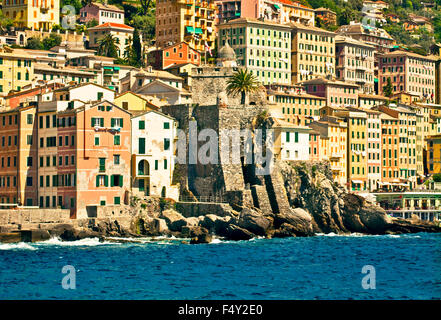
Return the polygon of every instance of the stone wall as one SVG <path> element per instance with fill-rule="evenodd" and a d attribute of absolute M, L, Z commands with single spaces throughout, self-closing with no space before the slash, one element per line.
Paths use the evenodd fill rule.
<path fill-rule="evenodd" d="M 176 210 L 182 214 L 185 218 L 191 217 L 195 217 L 204 216 L 208 214 L 213 214 L 221 217 L 230 216 L 232 211 L 232 207 L 228 204 L 224 203 L 212 203 L 190 202 L 178 202 L 176 205 Z"/>
<path fill-rule="evenodd" d="M 19 210 L 0 210 L 0 225 L 17 225 L 47 223 L 61 223 L 65 222 L 70 221 L 70 209 L 21 209 Z"/>

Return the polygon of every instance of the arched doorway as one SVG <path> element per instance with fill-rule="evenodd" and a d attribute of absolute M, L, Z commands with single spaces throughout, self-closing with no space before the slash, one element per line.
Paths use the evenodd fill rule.
<path fill-rule="evenodd" d="M 149 162 L 146 160 L 141 160 L 138 164 L 138 175 L 145 176 L 149 176 L 150 166 L 149 167 Z"/>

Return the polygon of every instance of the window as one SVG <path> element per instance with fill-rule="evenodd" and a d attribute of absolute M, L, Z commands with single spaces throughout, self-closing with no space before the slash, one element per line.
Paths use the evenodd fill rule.
<path fill-rule="evenodd" d="M 115 135 L 114 138 L 114 145 L 120 145 L 120 135 Z"/>
<path fill-rule="evenodd" d="M 120 203 L 120 197 L 114 197 L 114 203 L 115 205 L 119 205 Z"/>
<path fill-rule="evenodd" d="M 103 97 L 103 92 L 98 92 L 97 95 L 97 100 L 101 100 Z"/>
<path fill-rule="evenodd" d="M 28 186 L 32 186 L 32 181 L 33 183 L 32 178 L 33 177 L 27 177 L 26 181 L 26 185 Z"/>
<path fill-rule="evenodd" d="M 32 157 L 27 157 L 27 166 L 32 166 Z"/>
<path fill-rule="evenodd" d="M 165 129 L 169 129 L 170 127 L 170 123 L 168 122 L 164 122 L 163 127 Z"/>
<path fill-rule="evenodd" d="M 111 118 L 111 126 L 112 128 L 116 127 L 123 128 L 123 119 L 121 118 Z"/>
<path fill-rule="evenodd" d="M 96 178 L 96 187 L 104 186 L 107 187 L 108 185 L 108 176 L 106 175 L 98 175 Z"/>
<path fill-rule="evenodd" d="M 32 135 L 27 135 L 27 145 L 32 145 L 32 139 L 33 141 L 32 136 Z"/>
<path fill-rule="evenodd" d="M 94 140 L 94 144 L 95 146 L 99 146 L 100 144 L 100 137 L 99 136 L 95 136 Z"/>
<path fill-rule="evenodd" d="M 120 155 L 114 155 L 114 163 L 115 165 L 119 165 L 120 163 Z"/>
<path fill-rule="evenodd" d="M 33 124 L 33 115 L 32 114 L 28 114 L 27 117 L 27 124 Z"/>
<path fill-rule="evenodd" d="M 145 122 L 146 121 L 142 120 L 140 121 L 139 122 L 139 128 L 140 130 L 145 129 Z"/>
<path fill-rule="evenodd" d="M 123 185 L 123 177 L 120 175 L 112 175 L 111 178 L 111 187 L 117 186 L 122 187 Z"/>
<path fill-rule="evenodd" d="M 107 159 L 103 158 L 99 158 L 99 171 L 101 172 L 105 172 L 105 160 Z"/>
<path fill-rule="evenodd" d="M 166 138 L 164 138 L 164 150 L 169 150 L 170 146 L 170 139 Z"/>
<path fill-rule="evenodd" d="M 159 166 L 158 160 L 155 160 L 155 170 L 158 170 L 158 166 Z"/>

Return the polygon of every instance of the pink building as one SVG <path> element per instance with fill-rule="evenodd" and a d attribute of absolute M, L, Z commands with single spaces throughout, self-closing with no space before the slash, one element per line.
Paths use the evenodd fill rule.
<path fill-rule="evenodd" d="M 379 81 L 379 90 L 384 96 L 384 89 L 387 83 L 389 77 L 392 84 L 392 93 L 395 94 L 402 92 L 418 95 L 422 99 L 426 99 L 431 102 L 435 102 L 435 59 L 406 51 L 397 50 L 380 56 L 379 61 L 378 75 Z"/>
<path fill-rule="evenodd" d="M 304 86 L 307 93 L 326 98 L 326 106 L 350 106 L 357 107 L 358 103 L 359 85 L 348 83 L 337 80 L 330 80 L 323 78 L 316 78 L 300 83 Z"/>
<path fill-rule="evenodd" d="M 93 217 L 97 206 L 118 205 L 125 202 L 130 185 L 130 158 L 131 128 L 130 113 L 105 100 L 58 112 L 47 118 L 50 122 L 49 127 L 46 123 L 40 130 L 42 134 L 46 131 L 49 139 L 39 146 L 40 163 L 39 172 L 39 184 L 40 207 L 61 207 L 71 210 L 71 218 L 80 218 Z M 56 153 L 48 154 L 45 149 L 55 149 Z M 52 126 L 52 117 L 56 124 Z"/>
<path fill-rule="evenodd" d="M 86 23 L 95 19 L 99 25 L 109 22 L 124 24 L 124 10 L 117 7 L 113 5 L 104 4 L 96 2 L 88 4 L 84 7 L 80 9 L 80 17 L 79 19 L 80 23 Z"/>
<path fill-rule="evenodd" d="M 223 23 L 236 18 L 265 18 L 265 20 L 285 24 L 291 22 L 314 26 L 315 18 L 315 13 L 313 9 L 303 5 L 298 2 L 289 0 L 220 0 L 216 2 L 218 9 L 218 23 Z"/>

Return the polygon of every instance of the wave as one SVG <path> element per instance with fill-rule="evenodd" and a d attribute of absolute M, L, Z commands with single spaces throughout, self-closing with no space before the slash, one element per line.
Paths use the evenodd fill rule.
<path fill-rule="evenodd" d="M 79 240 L 73 241 L 62 241 L 59 237 L 55 237 L 48 240 L 40 242 L 35 243 L 35 245 L 41 245 L 45 246 L 47 245 L 68 246 L 91 246 L 112 245 L 119 245 L 120 243 L 113 242 L 107 241 L 100 241 L 99 238 L 87 238 Z"/>
<path fill-rule="evenodd" d="M 36 248 L 32 246 L 27 243 L 21 242 L 17 243 L 12 243 L 4 244 L 0 244 L 0 250 L 37 250 Z"/>

